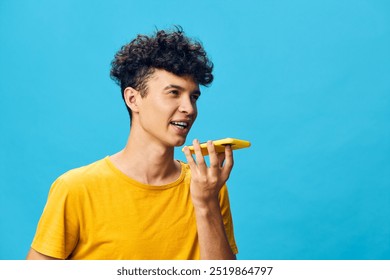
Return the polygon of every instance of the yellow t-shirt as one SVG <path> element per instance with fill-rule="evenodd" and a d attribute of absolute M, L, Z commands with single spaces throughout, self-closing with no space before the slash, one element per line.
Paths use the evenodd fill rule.
<path fill-rule="evenodd" d="M 106 259 L 110 260 L 119 259 L 149 259 L 153 260 L 164 259 L 199 259 L 200 255 L 195 215 L 190 195 L 190 170 L 188 165 L 181 162 L 182 168 L 180 177 L 174 182 L 166 185 L 158 186 L 145 185 L 130 178 L 115 167 L 108 157 L 91 164 L 69 171 L 58 178 L 52 186 L 31 247 L 40 253 L 53 257 L 63 259 Z M 226 232 L 233 253 L 237 254 L 227 189 L 225 185 L 220 192 L 220 205 Z"/>

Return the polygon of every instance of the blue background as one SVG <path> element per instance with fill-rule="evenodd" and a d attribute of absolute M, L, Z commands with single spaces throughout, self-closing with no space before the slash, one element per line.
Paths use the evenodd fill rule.
<path fill-rule="evenodd" d="M 24 259 L 29 248 L 51 184 L 56 177 L 69 169 L 90 163 L 120 150 L 126 142 L 129 126 L 128 116 L 120 96 L 120 90 L 109 77 L 110 63 L 116 51 L 139 33 L 151 34 L 156 28 L 162 29 L 180 24 L 189 36 L 201 40 L 215 65 L 215 80 L 212 86 L 204 89 L 199 104 L 199 117 L 187 141 L 197 138 L 204 140 L 226 137 L 234 137 L 251 140 L 252 148 L 235 152 L 235 167 L 228 184 L 240 259 L 390 259 L 390 2 L 385 0 L 332 0 L 186 1 L 132 1 L 116 0 L 102 1 L 82 0 L 57 1 L 45 0 L 25 1 L 0 0 L 0 158 L 0 259 Z M 177 159 L 185 159 L 178 148 Z"/>

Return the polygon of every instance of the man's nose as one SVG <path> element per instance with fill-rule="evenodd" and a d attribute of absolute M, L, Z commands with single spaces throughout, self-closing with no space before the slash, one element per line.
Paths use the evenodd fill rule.
<path fill-rule="evenodd" d="M 196 112 L 196 105 L 195 103 L 191 101 L 191 97 L 183 96 L 181 99 L 180 105 L 179 107 L 179 111 L 185 113 L 189 115 L 194 115 Z"/>

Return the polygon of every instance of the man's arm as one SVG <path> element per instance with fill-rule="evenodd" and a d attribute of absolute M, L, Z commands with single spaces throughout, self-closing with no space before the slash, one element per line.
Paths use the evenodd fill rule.
<path fill-rule="evenodd" d="M 210 205 L 205 207 L 195 207 L 197 225 L 201 259 L 207 259 L 230 260 L 236 259 L 236 258 L 232 251 L 229 243 L 226 234 L 220 209 L 219 202 L 214 203 L 210 203 Z"/>
<path fill-rule="evenodd" d="M 47 256 L 38 252 L 32 248 L 31 247 L 27 255 L 26 259 L 29 260 L 58 260 L 58 259 Z"/>
<path fill-rule="evenodd" d="M 224 154 L 217 154 L 211 141 L 208 142 L 208 148 L 210 160 L 210 167 L 207 166 L 201 152 L 199 141 L 194 140 L 193 143 L 196 159 L 196 163 L 188 148 L 183 149 L 191 170 L 191 184 L 190 188 L 192 201 L 194 205 L 195 210 L 201 259 L 229 259 L 231 260 L 236 258 L 231 249 L 226 233 L 219 203 L 218 195 L 220 190 L 227 180 L 233 167 L 233 157 L 231 147 L 227 146 Z M 225 165 L 221 165 L 225 160 Z"/>

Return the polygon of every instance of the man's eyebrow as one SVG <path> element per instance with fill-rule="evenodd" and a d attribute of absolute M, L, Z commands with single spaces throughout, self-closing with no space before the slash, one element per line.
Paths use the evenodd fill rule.
<path fill-rule="evenodd" d="M 163 89 L 165 90 L 173 88 L 183 91 L 186 89 L 178 85 L 172 84 L 170 84 L 168 85 Z M 199 96 L 201 95 L 201 91 L 197 89 L 197 90 L 192 91 L 191 93 L 194 94 L 198 94 Z"/>
<path fill-rule="evenodd" d="M 184 90 L 184 88 L 178 85 L 172 84 L 167 85 L 164 89 L 165 90 L 172 88 L 179 89 L 180 90 Z"/>

